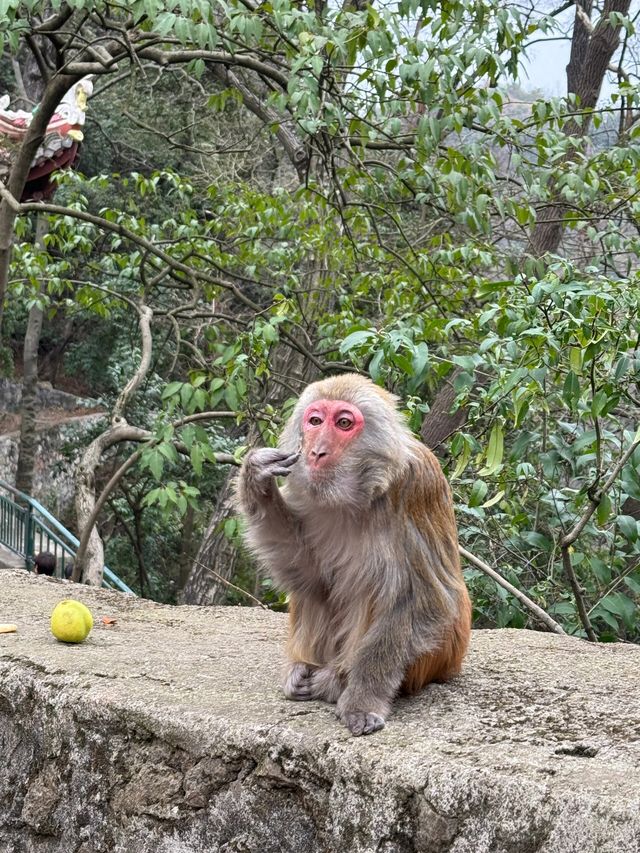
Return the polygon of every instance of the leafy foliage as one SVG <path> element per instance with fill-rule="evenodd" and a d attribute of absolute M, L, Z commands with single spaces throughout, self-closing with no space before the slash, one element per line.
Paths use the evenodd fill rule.
<path fill-rule="evenodd" d="M 154 358 L 143 385 L 127 406 L 128 418 L 153 432 L 138 469 L 147 482 L 138 504 L 157 542 L 161 525 L 195 509 L 218 451 L 239 452 L 249 435 L 273 442 L 305 363 L 316 373 L 357 369 L 401 395 L 412 427 L 418 431 L 446 382 L 467 416 L 439 448 L 458 503 L 461 540 L 576 634 L 585 631 L 562 562 L 562 541 L 589 507 L 596 508 L 571 547 L 571 558 L 597 636 L 638 641 L 640 451 L 636 451 L 604 494 L 601 487 L 636 434 L 640 330 L 638 318 L 638 89 L 633 75 L 621 74 L 611 100 L 592 112 L 574 95 L 554 99 L 517 88 L 529 42 L 553 34 L 556 19 L 493 0 L 403 1 L 396 5 L 267 3 L 137 0 L 126 8 L 95 0 L 49 4 L 79 23 L 77 38 L 56 46 L 70 62 L 84 60 L 85 41 L 112 21 L 127 29 L 136 58 L 125 82 L 94 98 L 85 172 L 63 177 L 57 197 L 68 213 L 51 215 L 45 252 L 34 248 L 26 217 L 17 221 L 10 294 L 25 310 L 34 299 L 97 330 L 81 336 L 67 356 L 68 367 L 79 366 L 107 401 L 114 402 L 141 359 L 138 312 L 143 304 L 153 311 Z M 479 624 L 524 626 L 529 617 L 512 598 L 475 569 L 467 571 Z M 15 55 L 27 31 L 42 38 L 43 3 L 0 2 L 5 50 Z M 555 219 L 564 237 L 550 254 L 534 251 L 541 224 Z M 633 20 L 616 12 L 608 24 L 633 40 Z M 206 428 L 197 418 L 216 411 L 226 430 Z M 177 85 L 190 93 L 189 109 L 173 102 Z M 99 132 L 114 142 L 109 153 L 96 141 Z M 117 118 L 138 111 L 125 128 Z M 144 141 L 153 130 L 154 147 L 146 151 Z M 149 77 L 154 61 L 165 76 Z"/>

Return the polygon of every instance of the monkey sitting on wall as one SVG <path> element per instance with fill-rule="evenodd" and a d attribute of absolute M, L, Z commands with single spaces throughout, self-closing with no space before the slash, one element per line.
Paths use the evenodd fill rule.
<path fill-rule="evenodd" d="M 398 691 L 414 693 L 431 681 L 445 681 L 458 673 L 469 642 L 471 605 L 460 568 L 455 518 L 449 486 L 434 455 L 414 437 L 396 406 L 396 398 L 364 377 L 350 373 L 310 384 L 301 395 L 275 449 L 261 448 L 248 453 L 239 475 L 238 500 L 246 521 L 248 545 L 279 586 L 290 594 L 290 631 L 284 693 L 292 700 L 320 699 L 337 704 L 337 714 L 354 735 L 368 734 L 382 728 Z M 287 477 L 286 487 L 278 488 L 276 477 Z"/>

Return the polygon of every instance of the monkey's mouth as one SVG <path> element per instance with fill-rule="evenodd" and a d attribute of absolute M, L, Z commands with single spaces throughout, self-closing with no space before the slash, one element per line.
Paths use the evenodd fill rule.
<path fill-rule="evenodd" d="M 310 462 L 307 467 L 308 476 L 311 483 L 316 484 L 321 484 L 334 479 L 335 466 L 333 460 L 323 460 L 312 463 Z"/>

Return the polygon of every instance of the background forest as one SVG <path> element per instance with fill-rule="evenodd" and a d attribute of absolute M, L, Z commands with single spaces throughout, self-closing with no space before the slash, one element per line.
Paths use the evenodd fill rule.
<path fill-rule="evenodd" d="M 104 561 L 140 594 L 163 601 L 249 603 L 240 589 L 277 608 L 285 604 L 239 548 L 239 525 L 230 503 L 230 482 L 248 445 L 274 442 L 289 407 L 306 382 L 326 374 L 358 370 L 400 395 L 413 428 L 438 455 L 453 488 L 476 626 L 540 626 L 529 610 L 480 568 L 487 563 L 573 634 L 601 640 L 640 640 L 639 303 L 640 175 L 639 3 L 617 0 L 548 3 L 477 0 L 325 3 L 321 0 L 137 0 L 133 2 L 0 0 L 0 87 L 17 107 L 37 110 L 25 140 L 3 152 L 0 215 L 1 372 L 24 379 L 18 487 L 29 493 L 33 469 L 34 391 L 38 379 L 100 402 L 106 416 L 77 448 L 75 529 L 83 537 L 76 569 L 89 583 L 99 583 Z M 77 170 L 61 172 L 54 200 L 20 202 L 28 170 L 48 119 L 67 90 L 88 74 L 93 83 Z M 535 81 L 541 61 L 560 94 L 551 98 Z"/>

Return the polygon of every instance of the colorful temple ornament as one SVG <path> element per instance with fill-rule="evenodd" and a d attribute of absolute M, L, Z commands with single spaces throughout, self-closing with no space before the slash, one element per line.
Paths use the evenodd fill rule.
<path fill-rule="evenodd" d="M 22 196 L 21 201 L 36 201 L 51 198 L 57 185 L 51 179 L 53 172 L 72 166 L 78 155 L 79 145 L 83 138 L 82 128 L 85 122 L 87 101 L 93 90 L 93 85 L 89 77 L 85 77 L 73 86 L 64 96 L 47 126 L 45 136 L 35 155 Z M 0 179 L 5 183 L 10 170 L 12 149 L 22 141 L 38 107 L 31 112 L 20 110 L 9 110 L 10 96 L 5 95 L 0 98 Z"/>

